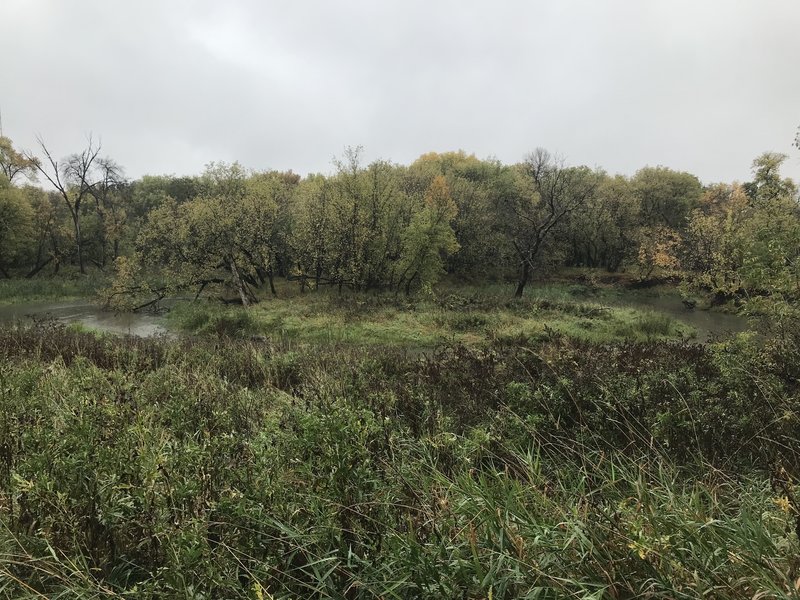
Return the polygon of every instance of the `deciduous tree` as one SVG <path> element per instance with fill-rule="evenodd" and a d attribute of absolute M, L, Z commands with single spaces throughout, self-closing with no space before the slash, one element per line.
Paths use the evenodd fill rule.
<path fill-rule="evenodd" d="M 415 214 L 403 236 L 402 252 L 398 268 L 399 273 L 398 286 L 404 286 L 406 293 L 410 293 L 412 286 L 423 287 L 435 283 L 444 271 L 444 258 L 458 250 L 459 246 L 451 225 L 457 214 L 457 207 L 451 195 L 445 177 L 437 174 L 426 192 L 424 208 Z"/>
<path fill-rule="evenodd" d="M 33 212 L 22 191 L 11 184 L 5 175 L 0 175 L 0 274 L 6 278 L 10 277 L 9 270 L 29 248 L 32 231 Z"/>
<path fill-rule="evenodd" d="M 272 277 L 278 255 L 286 245 L 291 187 L 297 183 L 297 179 L 280 173 L 251 174 L 237 164 L 214 163 L 208 166 L 200 184 L 201 193 L 194 199 L 181 203 L 169 198 L 152 211 L 136 242 L 136 252 L 133 262 L 123 261 L 117 266 L 117 279 L 108 297 L 112 300 L 127 290 L 133 294 L 162 293 L 195 289 L 198 295 L 209 284 L 222 284 L 236 293 L 245 307 L 257 300 L 252 288 L 268 281 L 273 292 Z"/>
<path fill-rule="evenodd" d="M 639 201 L 641 218 L 643 226 L 662 226 L 681 231 L 686 227 L 690 211 L 695 208 L 703 192 L 702 185 L 698 178 L 689 173 L 676 171 L 668 168 L 660 167 L 646 167 L 638 171 L 631 180 L 632 187 Z"/>
<path fill-rule="evenodd" d="M 26 176 L 32 179 L 35 177 L 39 164 L 38 159 L 26 155 L 15 150 L 11 141 L 8 137 L 0 136 L 0 174 L 4 175 L 8 182 L 13 184 L 15 179 L 19 176 Z"/>
<path fill-rule="evenodd" d="M 782 178 L 780 174 L 781 165 L 789 158 L 786 154 L 771 152 L 765 152 L 755 159 L 752 164 L 752 169 L 754 177 L 752 181 L 744 184 L 744 189 L 753 201 L 757 203 L 768 203 L 779 198 L 792 197 L 797 193 L 797 188 L 794 182 L 789 178 Z"/>
<path fill-rule="evenodd" d="M 35 162 L 37 169 L 55 189 L 68 209 L 72 222 L 79 267 L 81 273 L 86 274 L 84 255 L 84 241 L 81 229 L 81 220 L 83 203 L 91 197 L 92 190 L 97 183 L 95 169 L 101 148 L 100 144 L 95 145 L 93 139 L 89 137 L 87 146 L 83 151 L 69 156 L 59 162 L 52 155 L 40 137 L 39 141 L 40 147 L 47 160 L 43 162 L 28 154 L 27 159 Z"/>
<path fill-rule="evenodd" d="M 629 182 L 624 176 L 619 175 L 612 177 L 599 173 L 600 180 L 596 192 L 588 200 L 583 208 L 570 214 L 564 237 L 568 254 L 568 263 L 574 266 L 603 267 L 611 272 L 618 271 L 626 260 L 636 257 L 638 246 L 639 204 Z"/>
<path fill-rule="evenodd" d="M 595 191 L 598 183 L 598 175 L 585 167 L 566 167 L 562 158 L 553 156 L 544 149 L 539 148 L 528 156 L 520 169 L 521 177 L 518 190 L 507 195 L 502 201 L 506 212 L 505 229 L 515 250 L 519 264 L 519 276 L 515 296 L 521 297 L 535 267 L 540 254 L 555 232 L 555 228 L 564 221 L 565 217 L 585 204 Z"/>

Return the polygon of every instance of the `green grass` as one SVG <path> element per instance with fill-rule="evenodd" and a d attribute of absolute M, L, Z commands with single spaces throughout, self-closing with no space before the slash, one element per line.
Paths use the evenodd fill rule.
<path fill-rule="evenodd" d="M 259 336 L 310 343 L 342 343 L 372 346 L 399 346 L 413 350 L 429 349 L 443 343 L 482 344 L 490 340 L 519 337 L 541 338 L 557 333 L 584 340 L 597 342 L 623 340 L 686 339 L 696 336 L 693 328 L 667 315 L 647 310 L 640 310 L 604 301 L 604 295 L 592 292 L 581 286 L 553 284 L 531 287 L 527 296 L 518 300 L 512 298 L 512 287 L 499 285 L 476 288 L 444 286 L 433 296 L 407 298 L 403 296 L 375 294 L 348 294 L 340 296 L 333 292 L 299 294 L 283 289 L 277 298 L 268 297 L 248 310 L 237 307 L 225 307 L 213 301 L 178 303 L 168 317 L 175 328 L 194 334 L 219 334 L 235 336 Z"/>
<path fill-rule="evenodd" d="M 83 276 L 76 273 L 67 273 L 57 276 L 42 276 L 29 279 L 20 278 L 8 279 L 0 279 L 0 304 L 6 304 L 39 301 L 62 301 L 92 298 L 108 281 L 102 273 L 93 273 Z"/>

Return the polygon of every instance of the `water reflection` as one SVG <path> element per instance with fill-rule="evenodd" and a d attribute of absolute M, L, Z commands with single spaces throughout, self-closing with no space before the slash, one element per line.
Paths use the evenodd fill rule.
<path fill-rule="evenodd" d="M 73 302 L 56 302 L 28 303 L 0 306 L 0 322 L 27 321 L 31 320 L 54 319 L 63 323 L 79 323 L 91 329 L 119 334 L 125 334 L 146 337 L 164 334 L 168 331 L 163 317 L 151 314 L 127 313 L 119 313 L 101 310 L 98 306 L 82 301 Z"/>

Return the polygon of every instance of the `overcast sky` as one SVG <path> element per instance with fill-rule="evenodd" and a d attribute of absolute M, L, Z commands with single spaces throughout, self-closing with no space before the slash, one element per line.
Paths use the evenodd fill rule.
<path fill-rule="evenodd" d="M 161 173 L 196 174 L 211 160 L 239 161 L 249 168 L 331 172 L 331 159 L 349 145 L 363 145 L 366 157 L 409 163 L 423 152 L 460 149 L 513 164 L 539 145 L 562 154 L 570 161 L 630 175 L 644 165 L 663 165 L 697 174 L 704 182 L 747 180 L 752 159 L 767 149 L 791 155 L 783 173 L 800 180 L 800 153 L 791 144 L 800 119 L 800 0 L 550 0 L 507 1 L 433 0 L 198 1 L 178 0 L 0 0 L 0 106 L 4 131 L 20 148 L 34 149 L 38 133 L 58 157 L 82 149 L 89 132 L 101 138 L 105 152 L 123 165 L 129 177 Z"/>

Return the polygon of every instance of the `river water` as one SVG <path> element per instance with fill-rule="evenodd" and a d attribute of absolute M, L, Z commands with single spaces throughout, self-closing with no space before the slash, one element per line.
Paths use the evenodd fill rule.
<path fill-rule="evenodd" d="M 85 301 L 76 301 L 72 302 L 37 302 L 9 305 L 0 305 L 0 322 L 23 322 L 33 320 L 53 319 L 65 323 L 78 323 L 92 329 L 118 334 L 126 334 L 144 337 L 154 336 L 167 333 L 167 326 L 164 318 L 158 315 L 133 313 L 119 313 L 102 310 L 97 306 Z"/>
<path fill-rule="evenodd" d="M 743 316 L 715 311 L 692 309 L 687 309 L 683 304 L 680 298 L 674 295 L 635 295 L 627 298 L 623 296 L 615 305 L 667 314 L 676 319 L 693 327 L 697 330 L 697 341 L 706 342 L 714 338 L 723 337 L 745 331 L 749 328 L 748 320 Z"/>

